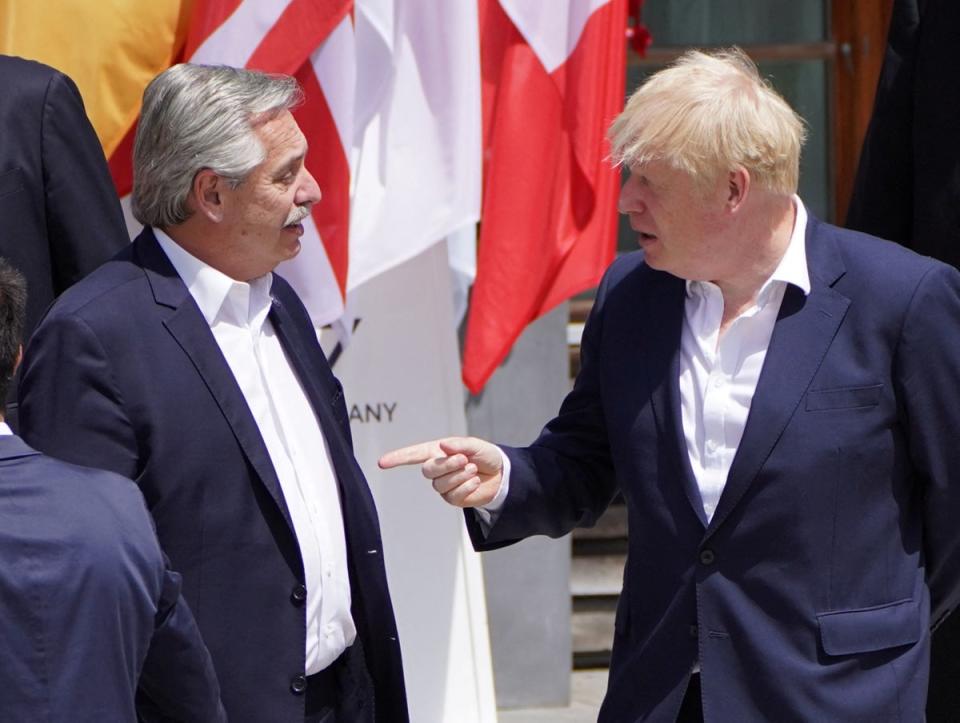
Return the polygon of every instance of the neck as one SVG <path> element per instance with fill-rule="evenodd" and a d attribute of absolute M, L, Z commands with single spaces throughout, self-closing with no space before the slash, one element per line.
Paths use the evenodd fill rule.
<path fill-rule="evenodd" d="M 748 216 L 754 221 L 742 225 L 736 232 L 744 253 L 738 255 L 740 260 L 735 272 L 729 279 L 715 282 L 720 287 L 724 302 L 723 325 L 727 324 L 756 302 L 760 290 L 776 269 L 790 244 L 796 217 L 796 211 L 792 198 L 781 196 L 773 196 L 762 200 L 759 208 Z"/>
<path fill-rule="evenodd" d="M 219 229 L 208 225 L 201 226 L 195 221 L 196 215 L 176 226 L 166 227 L 162 229 L 176 244 L 200 261 L 236 281 L 247 282 L 261 274 L 254 274 L 241 263 L 234 263 L 229 254 L 223 253 L 223 249 L 228 248 L 228 241 L 218 234 Z"/>

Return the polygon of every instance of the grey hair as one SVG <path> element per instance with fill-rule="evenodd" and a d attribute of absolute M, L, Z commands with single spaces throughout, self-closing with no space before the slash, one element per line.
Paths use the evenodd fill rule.
<path fill-rule="evenodd" d="M 289 76 L 269 74 L 231 67 L 178 64 L 158 75 L 146 87 L 134 145 L 132 211 L 137 220 L 146 225 L 165 227 L 181 223 L 191 216 L 187 202 L 195 176 L 202 169 L 211 169 L 235 188 L 265 159 L 266 153 L 256 133 L 258 126 L 297 106 L 304 96 L 295 79 Z"/>

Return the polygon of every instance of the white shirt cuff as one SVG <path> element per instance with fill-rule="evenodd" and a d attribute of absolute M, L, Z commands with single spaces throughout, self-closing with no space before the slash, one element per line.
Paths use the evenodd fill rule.
<path fill-rule="evenodd" d="M 504 503 L 509 490 L 509 480 L 511 468 L 511 464 L 509 458 L 502 450 L 498 448 L 500 453 L 502 462 L 501 483 L 497 493 L 491 502 L 482 507 L 473 508 L 481 527 L 485 536 L 498 519 L 498 514 Z"/>

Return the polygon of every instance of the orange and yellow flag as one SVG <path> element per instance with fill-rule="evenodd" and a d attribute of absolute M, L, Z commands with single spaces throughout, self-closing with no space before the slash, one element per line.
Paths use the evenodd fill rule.
<path fill-rule="evenodd" d="M 152 78 L 175 62 L 185 41 L 193 0 L 53 0 L 45 2 L 30 0 L 0 0 L 0 53 L 36 60 L 61 70 L 75 81 L 83 98 L 87 112 L 109 158 L 121 143 L 138 116 L 143 89 Z"/>

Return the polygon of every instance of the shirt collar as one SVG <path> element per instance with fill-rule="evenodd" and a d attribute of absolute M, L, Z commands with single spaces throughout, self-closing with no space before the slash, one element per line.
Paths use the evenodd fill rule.
<path fill-rule="evenodd" d="M 806 229 L 808 221 L 808 215 L 800 197 L 794 194 L 793 199 L 796 212 L 794 226 L 786 251 L 774 271 L 761 287 L 758 298 L 761 303 L 768 295 L 773 282 L 781 282 L 794 285 L 803 291 L 804 295 L 809 295 L 811 289 L 806 254 Z M 702 282 L 687 280 L 686 285 L 687 296 L 702 293 L 706 284 Z"/>
<path fill-rule="evenodd" d="M 781 281 L 795 286 L 802 290 L 805 296 L 810 294 L 811 286 L 806 255 L 806 231 L 808 216 L 804 205 L 799 197 L 794 194 L 793 198 L 796 211 L 795 223 L 789 244 L 780 262 L 769 279 L 764 286 L 773 281 Z"/>
<path fill-rule="evenodd" d="M 4 422 L 0 420 L 0 436 L 8 436 L 13 435 L 11 428 Z"/>
<path fill-rule="evenodd" d="M 261 325 L 269 310 L 272 300 L 270 293 L 273 274 L 269 273 L 246 282 L 236 281 L 189 253 L 162 230 L 154 228 L 154 234 L 159 244 L 192 296 L 209 326 L 213 326 L 217 319 L 240 325 Z"/>

